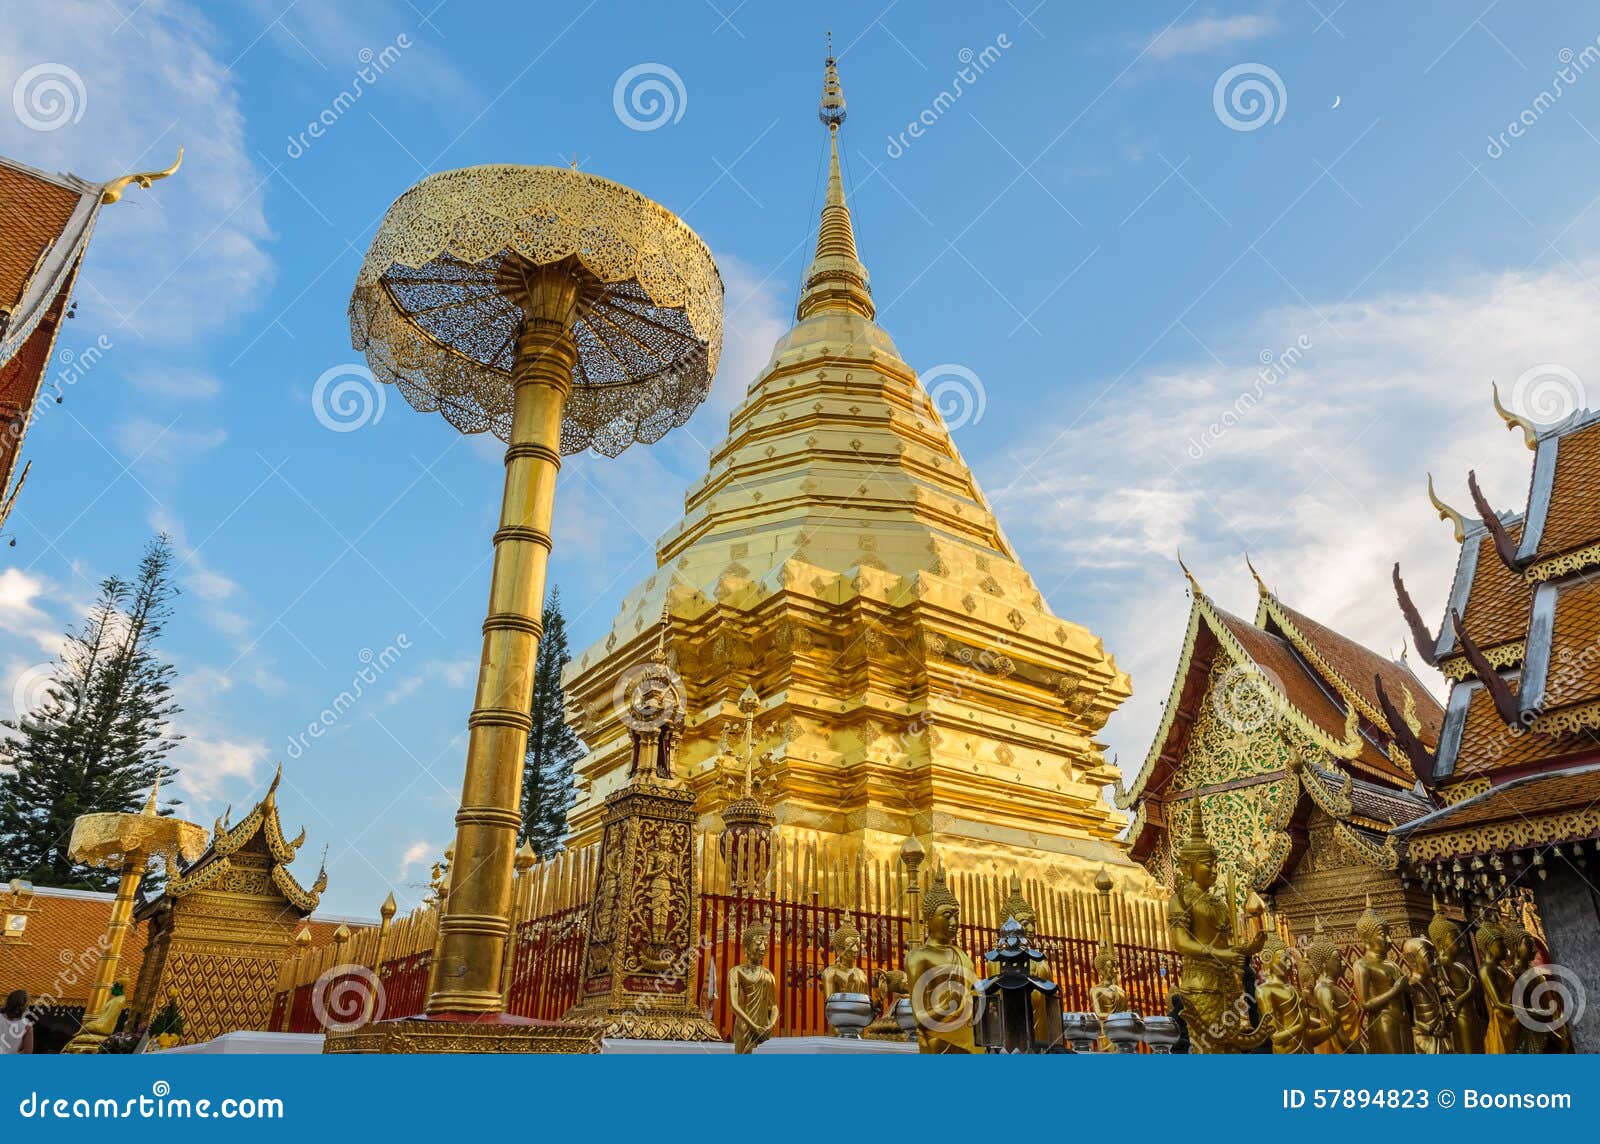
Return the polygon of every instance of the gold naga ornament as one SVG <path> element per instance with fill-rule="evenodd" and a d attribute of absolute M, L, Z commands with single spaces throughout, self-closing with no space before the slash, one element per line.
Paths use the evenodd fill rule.
<path fill-rule="evenodd" d="M 488 165 L 429 175 L 391 205 L 359 270 L 349 309 L 353 345 L 364 351 L 375 378 L 395 384 L 418 411 L 437 412 L 463 433 L 491 431 L 507 444 L 505 482 L 460 806 L 448 898 L 443 904 L 426 1012 L 433 1018 L 384 1041 L 399 1050 L 414 1047 L 527 1050 L 540 1034 L 503 1013 L 502 972 L 510 920 L 520 791 L 549 554 L 555 485 L 562 456 L 591 448 L 612 457 L 634 442 L 652 442 L 686 420 L 707 394 L 721 349 L 723 286 L 708 248 L 679 218 L 628 187 L 570 168 Z"/>
<path fill-rule="evenodd" d="M 84 815 L 75 820 L 67 854 L 74 861 L 98 868 L 119 870 L 119 881 L 97 970 L 86 1004 L 84 1027 L 63 1052 L 95 1052 L 106 1035 L 114 1032 L 116 1019 L 126 1001 L 115 977 L 138 891 L 151 856 L 161 855 L 172 873 L 178 862 L 194 862 L 204 852 L 208 838 L 204 827 L 158 813 L 159 773 L 141 813 L 107 812 Z M 109 1031 L 99 1033 L 112 1009 Z"/>
<path fill-rule="evenodd" d="M 928 890 L 922 897 L 921 913 L 926 933 L 924 941 L 907 952 L 904 972 L 916 1021 L 919 1052 L 965 1054 L 983 1051 L 977 1046 L 974 1028 L 973 984 L 978 980 L 970 956 L 954 943 L 960 920 L 960 904 L 948 887 L 946 872 L 941 868 L 935 870 Z"/>
<path fill-rule="evenodd" d="M 1256 1048 L 1270 1036 L 1270 1024 L 1249 1028 L 1243 988 L 1243 968 L 1248 959 L 1260 950 L 1267 936 L 1263 930 L 1246 939 L 1236 936 L 1234 896 L 1231 883 L 1226 894 L 1217 891 L 1217 854 L 1206 836 L 1200 799 L 1192 799 L 1187 835 L 1176 853 L 1177 875 L 1167 914 L 1174 950 L 1180 955 L 1179 995 L 1193 1053 L 1241 1052 Z"/>

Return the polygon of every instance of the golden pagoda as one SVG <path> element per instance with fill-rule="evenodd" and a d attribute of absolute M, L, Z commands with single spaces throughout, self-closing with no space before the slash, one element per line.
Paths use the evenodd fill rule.
<path fill-rule="evenodd" d="M 747 687 L 760 697 L 756 749 L 769 752 L 776 765 L 775 802 L 782 832 L 879 857 L 893 856 L 909 833 L 925 838 L 950 870 L 1005 870 L 1087 886 L 1103 862 L 1131 886 L 1148 884 L 1115 837 L 1125 824 L 1103 795 L 1115 775 L 1094 735 L 1130 692 L 1129 682 L 1093 632 L 1055 616 L 1021 564 L 918 377 L 876 321 L 869 277 L 857 250 L 840 171 L 838 136 L 846 109 L 831 53 L 819 115 L 829 131 L 830 165 L 817 242 L 792 326 L 731 416 L 728 435 L 711 453 L 708 471 L 686 493 L 684 515 L 657 542 L 657 571 L 627 595 L 608 634 L 569 665 L 564 688 L 589 754 L 577 765 L 581 792 L 571 816 L 576 845 L 598 838 L 606 800 L 626 779 L 631 748 L 624 719 L 637 665 L 648 660 L 664 608 L 670 620 L 669 659 L 689 703 L 678 763 L 698 796 L 700 831 L 718 829 L 717 760 L 744 731 L 737 700 Z"/>

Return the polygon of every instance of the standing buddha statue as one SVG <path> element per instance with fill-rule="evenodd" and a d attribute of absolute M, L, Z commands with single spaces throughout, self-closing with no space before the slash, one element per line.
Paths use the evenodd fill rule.
<path fill-rule="evenodd" d="M 1340 983 L 1344 968 L 1343 958 L 1339 947 L 1325 937 L 1319 918 L 1316 924 L 1314 938 L 1307 951 L 1307 961 L 1315 977 L 1309 998 L 1321 1023 L 1327 1026 L 1330 1035 L 1316 1046 L 1316 1051 L 1329 1054 L 1361 1053 L 1362 1011 L 1360 1004 Z"/>
<path fill-rule="evenodd" d="M 1174 949 L 1180 956 L 1179 990 L 1193 1053 L 1243 1052 L 1261 1045 L 1269 1030 L 1244 1028 L 1243 969 L 1246 961 L 1261 948 L 1266 936 L 1260 932 L 1248 941 L 1234 940 L 1234 904 L 1216 890 L 1217 856 L 1205 833 L 1200 801 L 1197 797 L 1192 803 L 1187 836 L 1175 855 L 1179 874 L 1166 912 Z"/>
<path fill-rule="evenodd" d="M 916 1021 L 920 1053 L 978 1053 L 973 1025 L 972 987 L 977 978 L 970 956 L 954 944 L 960 916 L 960 904 L 948 888 L 944 869 L 937 869 L 922 902 L 922 914 L 927 940 L 907 951 L 905 971 Z"/>
<path fill-rule="evenodd" d="M 1277 933 L 1266 936 L 1260 955 L 1261 978 L 1256 988 L 1256 998 L 1263 1020 L 1270 1023 L 1272 1051 L 1279 1054 L 1307 1054 L 1332 1035 L 1333 1026 L 1315 1020 L 1313 1008 L 1302 995 L 1295 982 L 1296 970 L 1293 952 Z"/>
<path fill-rule="evenodd" d="M 776 978 L 764 964 L 768 949 L 770 929 L 766 923 L 752 923 L 745 926 L 742 936 L 744 962 L 729 969 L 726 992 L 734 1015 L 733 1034 L 735 1054 L 748 1054 L 771 1037 L 779 1015 Z"/>
<path fill-rule="evenodd" d="M 830 943 L 833 956 L 833 962 L 824 968 L 821 975 L 821 986 L 825 998 L 838 994 L 869 994 L 869 983 L 866 971 L 857 964 L 862 945 L 861 936 L 850 915 L 846 913 L 832 935 Z"/>
<path fill-rule="evenodd" d="M 1556 997 L 1562 991 L 1543 988 L 1544 976 L 1535 965 L 1537 946 L 1533 936 L 1515 915 L 1510 915 L 1504 929 L 1509 979 L 1513 982 L 1512 997 L 1517 1016 L 1515 1040 L 1509 1050 L 1516 1053 L 1546 1054 L 1566 1051 L 1558 1030 L 1565 1025 L 1560 1010 L 1555 1007 L 1538 1007 L 1532 1003 L 1533 998 Z"/>
<path fill-rule="evenodd" d="M 1408 978 L 1390 957 L 1391 943 L 1388 925 L 1372 907 L 1369 899 L 1366 909 L 1357 920 L 1356 932 L 1365 950 L 1354 966 L 1354 981 L 1356 994 L 1367 1017 L 1367 1048 L 1373 1053 L 1411 1053 L 1414 1047 L 1408 994 Z"/>
<path fill-rule="evenodd" d="M 1460 926 L 1442 913 L 1435 898 L 1433 915 L 1428 927 L 1428 935 L 1437 950 L 1440 983 L 1450 993 L 1452 1013 L 1451 1048 L 1457 1054 L 1483 1054 L 1486 1021 L 1482 1001 L 1482 987 L 1475 970 L 1468 959 Z"/>
<path fill-rule="evenodd" d="M 1410 1004 L 1414 1048 L 1416 1053 L 1433 1055 L 1451 1052 L 1453 1018 L 1452 997 L 1439 972 L 1435 946 L 1428 938 L 1419 936 L 1407 939 L 1402 949 L 1402 958 L 1408 971 L 1407 993 Z"/>
<path fill-rule="evenodd" d="M 1518 1019 L 1510 998 L 1514 980 L 1506 964 L 1506 935 L 1497 919 L 1487 912 L 1481 914 L 1477 929 L 1479 956 L 1479 978 L 1488 1019 L 1484 1041 L 1484 1052 L 1492 1054 L 1502 1054 L 1514 1051 L 1517 1041 Z"/>

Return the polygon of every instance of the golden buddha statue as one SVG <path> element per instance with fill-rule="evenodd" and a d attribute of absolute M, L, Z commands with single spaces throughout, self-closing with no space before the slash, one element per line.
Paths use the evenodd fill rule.
<path fill-rule="evenodd" d="M 776 978 L 764 964 L 769 945 L 770 927 L 765 923 L 750 923 L 745 926 L 742 935 L 744 962 L 729 969 L 727 980 L 727 997 L 735 1018 L 732 1031 L 735 1054 L 748 1054 L 771 1037 L 779 1016 Z"/>
<path fill-rule="evenodd" d="M 1391 941 L 1388 924 L 1372 906 L 1369 898 L 1367 906 L 1356 922 L 1356 933 L 1365 950 L 1354 965 L 1354 981 L 1356 994 L 1367 1017 L 1367 1050 L 1376 1053 L 1410 1053 L 1414 1048 L 1408 990 L 1409 978 L 1390 957 Z"/>
<path fill-rule="evenodd" d="M 862 946 L 861 935 L 848 911 L 833 932 L 830 943 L 833 956 L 833 962 L 824 968 L 821 975 L 821 986 L 825 998 L 838 994 L 869 994 L 869 982 L 867 972 L 857 964 Z"/>
<path fill-rule="evenodd" d="M 1107 1037 L 1105 1032 L 1106 1020 L 1112 1013 L 1127 1012 L 1132 1008 L 1128 994 L 1118 982 L 1118 964 L 1113 944 L 1103 936 L 1093 962 L 1097 983 L 1089 989 L 1090 1008 L 1100 1022 L 1101 1032 L 1099 1047 L 1102 1051 L 1114 1051 L 1114 1047 Z"/>
<path fill-rule="evenodd" d="M 1324 936 L 1320 920 L 1316 924 L 1314 939 L 1307 950 L 1307 963 L 1316 976 L 1308 998 L 1320 1024 L 1326 1027 L 1329 1035 L 1314 1046 L 1317 1052 L 1331 1054 L 1362 1053 L 1362 1010 L 1360 1004 L 1340 983 L 1344 968 L 1342 954 L 1338 947 Z"/>
<path fill-rule="evenodd" d="M 1265 939 L 1260 956 L 1261 977 L 1256 987 L 1256 999 L 1263 1021 L 1269 1022 L 1272 1029 L 1271 1042 L 1274 1054 L 1307 1054 L 1332 1035 L 1332 1026 L 1315 1020 L 1314 1010 L 1296 984 L 1296 969 L 1293 951 L 1277 934 L 1269 934 Z"/>
<path fill-rule="evenodd" d="M 1451 1048 L 1457 1054 L 1483 1054 L 1486 1021 L 1482 1000 L 1482 988 L 1475 969 L 1467 958 L 1460 926 L 1442 913 L 1435 898 L 1433 915 L 1428 927 L 1428 935 L 1436 948 L 1441 986 L 1449 993 L 1452 1013 Z"/>
<path fill-rule="evenodd" d="M 1540 1007 L 1528 1003 L 1532 998 L 1554 996 L 1559 991 L 1543 989 L 1544 974 L 1535 966 L 1537 943 L 1521 920 L 1512 915 L 1503 928 L 1507 963 L 1507 975 L 1512 983 L 1512 1003 L 1517 1015 L 1516 1038 L 1508 1051 L 1523 1054 L 1561 1053 L 1565 1047 L 1557 1028 L 1564 1025 L 1560 1010 L 1554 1006 Z M 1516 1000 L 1519 996 L 1525 1000 L 1521 1004 Z"/>
<path fill-rule="evenodd" d="M 1401 956 L 1408 973 L 1407 993 L 1410 1005 L 1414 1051 L 1420 1054 L 1444 1054 L 1452 1051 L 1453 1006 L 1452 998 L 1439 970 L 1434 942 L 1425 937 L 1417 936 L 1409 939 L 1403 944 Z"/>
<path fill-rule="evenodd" d="M 93 1017 L 86 1016 L 78 1032 L 60 1051 L 64 1054 L 97 1054 L 106 1040 L 116 1033 L 119 1021 L 127 1002 L 122 983 L 113 983 L 108 1000 Z"/>
<path fill-rule="evenodd" d="M 1480 918 L 1477 928 L 1479 955 L 1478 979 L 1482 989 L 1487 1018 L 1484 1041 L 1484 1052 L 1492 1054 L 1503 1054 L 1514 1051 L 1518 1037 L 1518 1023 L 1516 1011 L 1511 1002 L 1511 992 L 1514 979 L 1506 963 L 1506 935 L 1498 920 L 1485 912 Z"/>
<path fill-rule="evenodd" d="M 1200 801 L 1192 801 L 1188 834 L 1175 855 L 1179 875 L 1166 912 L 1174 949 L 1181 957 L 1178 991 L 1182 998 L 1183 1015 L 1190 1037 L 1192 1053 L 1240 1052 L 1256 1047 L 1267 1038 L 1268 1028 L 1243 1029 L 1243 967 L 1263 945 L 1266 934 L 1258 933 L 1248 940 L 1234 939 L 1234 904 L 1216 890 L 1217 856 L 1205 833 Z"/>
<path fill-rule="evenodd" d="M 978 1053 L 973 1025 L 973 984 L 977 978 L 970 956 L 954 944 L 960 917 L 960 904 L 948 888 L 944 869 L 935 870 L 930 888 L 923 897 L 921 910 L 927 939 L 906 952 L 905 972 L 917 1025 L 919 1051 L 925 1053 Z"/>

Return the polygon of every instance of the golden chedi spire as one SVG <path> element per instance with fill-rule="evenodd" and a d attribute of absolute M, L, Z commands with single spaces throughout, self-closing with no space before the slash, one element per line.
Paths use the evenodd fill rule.
<path fill-rule="evenodd" d="M 1115 775 L 1095 735 L 1129 692 L 1129 681 L 1093 632 L 1055 614 L 1019 560 L 953 438 L 941 406 L 877 321 L 844 194 L 839 137 L 846 109 L 836 61 L 829 52 L 819 108 L 831 160 L 814 255 L 801 286 L 796 316 L 728 418 L 728 431 L 685 494 L 683 515 L 657 541 L 654 570 L 622 600 L 611 630 L 570 662 L 563 686 L 589 754 L 577 765 L 581 791 L 570 817 L 575 848 L 600 837 L 607 796 L 625 784 L 633 751 L 618 704 L 667 627 L 687 718 L 677 757 L 680 776 L 714 808 L 725 743 L 745 736 L 739 695 L 748 684 L 763 697 L 754 755 L 774 762 L 770 799 L 788 837 L 861 848 L 868 856 L 895 857 L 906 835 L 919 835 L 955 874 L 1003 863 L 1024 878 L 1056 878 L 1086 888 L 1101 863 L 1127 876 L 1131 868 L 1118 837 L 1126 823 L 1103 799 Z M 982 345 L 951 340 L 951 357 L 982 352 Z M 948 366 L 981 392 L 974 371 Z M 699 829 L 720 828 L 713 810 Z"/>
<path fill-rule="evenodd" d="M 850 213 L 845 200 L 838 147 L 839 130 L 847 115 L 835 59 L 832 54 L 830 37 L 830 52 L 826 62 L 823 93 L 819 108 L 819 118 L 829 130 L 830 165 L 815 254 L 806 275 L 802 294 L 797 309 L 797 318 L 802 321 L 814 313 L 831 309 L 847 309 L 871 320 L 875 312 L 871 298 L 868 273 L 858 256 Z"/>

